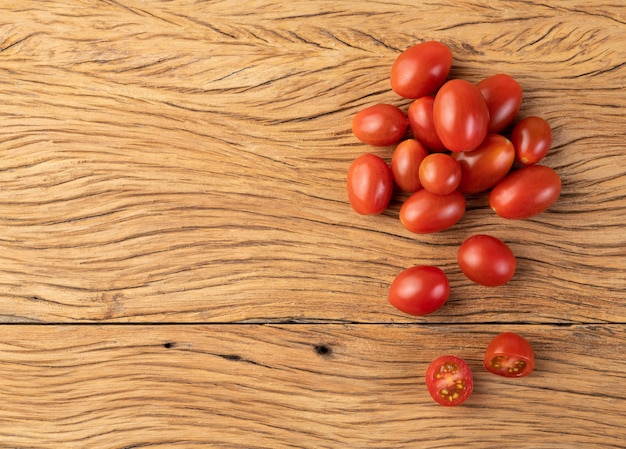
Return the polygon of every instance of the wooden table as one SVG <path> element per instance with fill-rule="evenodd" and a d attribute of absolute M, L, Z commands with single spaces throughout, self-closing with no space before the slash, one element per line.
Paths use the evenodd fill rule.
<path fill-rule="evenodd" d="M 626 238 L 625 113 L 626 7 L 619 2 L 565 1 L 278 1 L 5 0 L 0 2 L 0 265 L 0 447 L 5 448 L 534 448 L 626 448 Z M 361 108 L 380 102 L 409 106 L 389 88 L 389 67 L 402 49 L 431 38 L 446 43 L 455 54 L 451 77 L 477 82 L 496 73 L 510 73 L 525 89 L 521 116 L 540 115 L 553 126 L 554 146 L 543 162 L 557 170 L 563 181 L 562 197 L 549 211 L 524 221 L 497 218 L 480 194 L 468 199 L 468 212 L 455 227 L 435 235 L 412 235 L 399 224 L 400 194 L 382 216 L 359 216 L 350 209 L 345 188 L 346 169 L 356 156 L 372 150 L 388 160 L 394 147 L 374 148 L 358 142 L 350 130 L 351 118 Z M 389 284 L 402 269 L 418 264 L 439 265 L 449 276 L 453 293 L 443 309 L 422 319 L 404 315 L 386 302 Z M 456 264 L 456 251 L 463 238 L 485 232 L 505 240 L 518 256 L 515 279 L 499 288 L 480 287 L 466 279 Z M 475 392 L 463 406 L 448 408 L 433 403 L 424 386 L 424 372 L 431 359 L 450 352 L 466 359 L 474 372 Z M 538 357 L 534 374 L 514 381 L 492 375 L 482 368 L 483 351 L 493 335 L 510 329 L 529 338 Z"/>

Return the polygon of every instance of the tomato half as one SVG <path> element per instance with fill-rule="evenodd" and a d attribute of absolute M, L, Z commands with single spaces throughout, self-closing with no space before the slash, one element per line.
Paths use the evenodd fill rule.
<path fill-rule="evenodd" d="M 436 132 L 434 125 L 433 112 L 434 96 L 424 96 L 412 102 L 407 113 L 409 125 L 416 139 L 422 143 L 432 152 L 444 152 L 446 149 Z"/>
<path fill-rule="evenodd" d="M 405 270 L 398 274 L 391 284 L 389 292 L 389 303 L 402 312 L 415 316 L 422 316 L 432 313 L 442 307 L 449 297 L 450 289 L 450 285 L 445 274 L 440 268 L 432 266 L 415 266 Z"/>
<path fill-rule="evenodd" d="M 513 172 L 497 184 L 491 191 L 488 199 L 489 205 L 500 217 L 511 219 L 522 219 L 531 217 L 545 211 L 554 204 L 560 195 L 561 189 L 561 181 L 559 176 L 552 168 L 541 165 L 530 165 Z"/>
<path fill-rule="evenodd" d="M 423 234 L 438 232 L 449 228 L 458 222 L 464 214 L 466 206 L 466 201 L 464 196 L 457 190 L 447 195 L 438 195 L 423 189 L 421 189 L 410 196 L 402 205 L 399 212 L 400 223 L 409 231 L 414 233 Z"/>
<path fill-rule="evenodd" d="M 407 192 L 414 192 L 422 188 L 419 178 L 419 168 L 424 158 L 429 154 L 426 148 L 416 139 L 408 139 L 399 143 L 394 150 L 391 161 L 391 168 L 394 181 L 400 190 Z"/>
<path fill-rule="evenodd" d="M 348 170 L 347 179 L 347 187 L 349 200 L 353 208 L 357 213 L 365 215 L 382 213 L 387 207 L 390 201 L 393 190 L 393 180 L 391 170 L 385 161 L 378 156 L 368 153 L 355 159 Z"/>
<path fill-rule="evenodd" d="M 408 120 L 403 111 L 394 105 L 386 104 L 377 104 L 359 111 L 354 117 L 352 123 L 352 132 L 359 140 L 370 145 L 377 146 L 386 146 L 394 144 L 401 140 L 408 126 Z"/>
<path fill-rule="evenodd" d="M 509 281 L 514 275 L 516 267 L 516 259 L 514 254 L 508 246 L 501 240 L 492 236 L 481 234 L 468 237 L 460 246 L 457 255 L 458 263 L 463 273 L 471 280 L 481 285 L 488 286 L 496 286 L 503 285 Z"/>
<path fill-rule="evenodd" d="M 419 179 L 423 187 L 433 193 L 444 195 L 450 194 L 458 188 L 461 181 L 462 172 L 459 163 L 449 155 L 444 153 L 433 153 L 425 157 L 419 168 Z"/>
<path fill-rule="evenodd" d="M 534 370 L 534 353 L 530 343 L 524 337 L 512 332 L 506 332 L 498 335 L 490 342 L 486 350 L 484 358 L 484 365 L 487 370 L 495 374 L 507 377 L 523 377 L 528 375 Z"/>
<path fill-rule="evenodd" d="M 504 136 L 497 134 L 492 134 L 487 136 L 477 149 L 469 152 L 464 152 L 452 153 L 452 157 L 456 159 L 460 165 L 462 173 L 459 189 L 462 193 L 471 194 L 482 192 L 487 190 L 494 186 L 508 174 L 515 160 L 515 151 L 512 143 Z"/>
<path fill-rule="evenodd" d="M 393 91 L 405 98 L 415 99 L 431 93 L 440 87 L 446 79 L 451 68 L 453 58 L 451 50 L 443 43 L 436 41 L 428 41 L 412 46 L 404 51 L 397 57 L 392 66 L 390 80 Z"/>
<path fill-rule="evenodd" d="M 498 133 L 505 129 L 512 122 L 519 111 L 522 101 L 522 89 L 518 82 L 510 76 L 506 74 L 499 74 L 488 77 L 476 85 L 485 99 L 489 111 L 490 119 L 488 133 Z"/>
<path fill-rule="evenodd" d="M 520 163 L 526 165 L 531 165 L 540 161 L 548 152 L 552 143 L 552 133 L 550 125 L 542 118 L 533 116 L 525 118 L 516 124 L 512 131 L 511 138 L 516 154 L 516 160 Z"/>
<path fill-rule="evenodd" d="M 445 83 L 436 94 L 433 107 L 433 115 L 435 128 L 439 137 L 446 148 L 454 152 L 469 151 L 476 149 L 487 135 L 489 124 L 489 111 L 483 96 L 476 86 L 462 79 L 454 79 Z"/>
<path fill-rule="evenodd" d="M 447 355 L 436 358 L 428 367 L 426 373 L 426 386 L 432 398 L 438 403 L 444 406 L 454 406 L 459 405 L 466 401 L 472 393 L 473 389 L 473 378 L 468 364 L 461 358 L 451 355 Z"/>

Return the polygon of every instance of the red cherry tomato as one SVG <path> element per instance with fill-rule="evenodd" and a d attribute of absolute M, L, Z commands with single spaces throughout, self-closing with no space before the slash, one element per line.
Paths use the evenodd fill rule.
<path fill-rule="evenodd" d="M 506 332 L 498 335 L 491 341 L 486 350 L 484 358 L 484 366 L 492 373 L 507 377 L 523 377 L 528 375 L 534 370 L 534 353 L 529 341 L 514 332 Z"/>
<path fill-rule="evenodd" d="M 477 86 L 485 99 L 490 115 L 489 133 L 498 133 L 505 129 L 513 120 L 519 111 L 522 101 L 522 89 L 518 82 L 510 76 L 506 74 L 498 74 L 487 78 L 478 83 Z"/>
<path fill-rule="evenodd" d="M 476 149 L 487 135 L 489 124 L 489 111 L 484 98 L 476 86 L 462 79 L 455 79 L 445 83 L 436 94 L 433 107 L 433 115 L 436 132 L 446 148 L 454 152 L 469 151 Z"/>
<path fill-rule="evenodd" d="M 407 112 L 409 125 L 415 137 L 422 143 L 432 152 L 443 152 L 447 150 L 437 135 L 434 125 L 433 112 L 434 96 L 424 96 L 411 103 Z"/>
<path fill-rule="evenodd" d="M 415 316 L 423 316 L 432 313 L 442 307 L 448 298 L 450 291 L 450 285 L 445 274 L 440 268 L 432 266 L 415 266 L 405 270 L 398 274 L 390 286 L 389 295 L 389 303 L 402 312 Z"/>
<path fill-rule="evenodd" d="M 418 141 L 414 139 L 407 139 L 398 144 L 393 153 L 391 161 L 391 168 L 395 184 L 404 192 L 414 192 L 422 188 L 419 178 L 419 167 L 423 160 L 428 154 L 426 148 Z"/>
<path fill-rule="evenodd" d="M 488 204 L 500 217 L 511 219 L 524 219 L 538 214 L 546 210 L 553 205 L 560 195 L 561 189 L 561 181 L 559 175 L 550 167 L 539 165 L 531 165 L 513 172 L 497 184 L 489 194 Z"/>
<path fill-rule="evenodd" d="M 361 156 L 354 160 L 348 171 L 347 180 L 347 187 L 349 200 L 354 210 L 360 214 L 378 214 L 384 211 L 388 206 L 393 190 L 393 182 L 391 170 L 385 161 L 377 156 L 369 153 Z"/>
<path fill-rule="evenodd" d="M 412 46 L 400 54 L 392 65 L 391 72 L 391 86 L 394 92 L 403 97 L 415 99 L 431 93 L 440 87 L 447 78 L 452 64 L 452 52 L 445 44 L 435 41 L 429 41 Z"/>
<path fill-rule="evenodd" d="M 441 195 L 446 195 L 451 193 L 457 189 L 461 181 L 462 172 L 459 163 L 449 155 L 444 153 L 434 153 L 425 157 L 419 168 L 419 179 L 423 187 L 430 192 Z"/>
<path fill-rule="evenodd" d="M 459 405 L 466 401 L 472 393 L 473 389 L 473 378 L 468 364 L 462 359 L 458 357 L 450 355 L 446 355 L 435 359 L 428 367 L 426 373 L 426 386 L 432 398 L 438 403 L 444 406 L 454 406 Z"/>
<path fill-rule="evenodd" d="M 531 165 L 536 163 L 542 159 L 550 149 L 552 142 L 552 133 L 550 125 L 543 119 L 539 117 L 527 117 L 516 124 L 512 132 L 511 138 L 516 154 L 516 160 L 520 163 L 526 165 Z"/>
<path fill-rule="evenodd" d="M 452 157 L 458 161 L 461 168 L 462 174 L 459 189 L 463 194 L 472 194 L 482 192 L 487 190 L 494 186 L 508 174 L 514 162 L 515 156 L 515 151 L 512 143 L 504 136 L 497 134 L 493 134 L 487 136 L 477 149 L 467 152 L 452 153 Z"/>
<path fill-rule="evenodd" d="M 407 230 L 414 233 L 422 234 L 438 232 L 449 228 L 458 222 L 464 214 L 466 206 L 466 201 L 464 197 L 458 190 L 446 195 L 438 195 L 423 189 L 412 194 L 403 204 L 400 209 L 399 215 L 400 221 Z"/>
<path fill-rule="evenodd" d="M 358 112 L 353 119 L 352 124 L 352 132 L 359 140 L 370 145 L 377 146 L 387 146 L 397 143 L 403 137 L 408 125 L 408 120 L 403 111 L 394 105 L 386 104 L 378 104 L 366 108 Z"/>
<path fill-rule="evenodd" d="M 457 256 L 459 265 L 463 273 L 471 280 L 481 285 L 488 286 L 496 286 L 503 285 L 509 281 L 514 275 L 516 267 L 516 259 L 514 254 L 506 244 L 497 238 L 487 235 L 479 234 L 468 238 L 463 242 L 459 248 Z"/>

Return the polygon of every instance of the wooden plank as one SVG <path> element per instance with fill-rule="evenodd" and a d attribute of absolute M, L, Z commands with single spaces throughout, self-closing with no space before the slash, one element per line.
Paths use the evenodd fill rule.
<path fill-rule="evenodd" d="M 473 325 L 426 326 L 420 325 L 234 325 L 184 326 L 110 325 L 66 326 L 15 325 L 0 327 L 0 439 L 4 448 L 95 448 L 118 449 L 135 447 L 306 448 L 364 447 L 379 448 L 501 447 L 504 443 L 526 448 L 621 448 L 626 440 L 626 397 L 622 386 L 626 380 L 623 356 L 626 350 L 626 330 L 623 325 L 584 325 L 562 326 L 539 325 L 491 326 L 486 332 Z M 466 358 L 474 373 L 475 391 L 465 405 L 450 408 L 439 406 L 426 393 L 423 376 L 429 361 L 448 352 Z M 496 332 L 514 330 L 529 338 L 536 352 L 536 369 L 529 377 L 511 380 L 487 373 L 481 365 L 484 349 Z"/>

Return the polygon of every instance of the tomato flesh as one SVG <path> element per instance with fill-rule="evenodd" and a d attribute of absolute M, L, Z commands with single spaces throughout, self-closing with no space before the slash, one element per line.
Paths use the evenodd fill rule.
<path fill-rule="evenodd" d="M 467 401 L 473 390 L 473 380 L 470 368 L 466 362 L 460 358 L 455 356 L 448 355 L 437 358 L 429 365 L 426 375 L 426 384 L 431 397 L 438 403 L 444 406 L 455 406 Z"/>
<path fill-rule="evenodd" d="M 494 337 L 486 349 L 484 359 L 484 365 L 487 370 L 495 374 L 506 377 L 523 377 L 528 375 L 534 370 L 534 352 L 529 341 L 523 337 L 513 332 L 505 332 Z"/>

